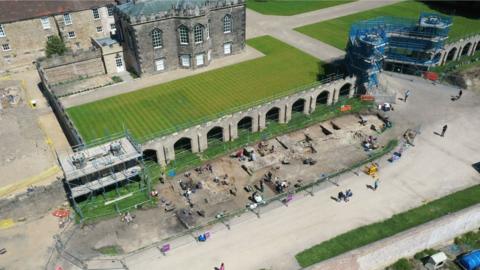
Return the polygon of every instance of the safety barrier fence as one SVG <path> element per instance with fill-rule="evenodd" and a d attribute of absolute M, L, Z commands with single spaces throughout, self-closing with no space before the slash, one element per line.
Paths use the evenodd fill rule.
<path fill-rule="evenodd" d="M 84 259 L 77 256 L 68 251 L 67 246 L 70 239 L 78 230 L 78 227 L 67 232 L 63 239 L 57 237 L 55 247 L 45 269 L 55 269 L 56 265 L 55 258 L 75 266 L 80 269 L 91 270 L 101 270 L 128 269 L 128 260 L 133 256 L 149 251 L 161 254 L 165 254 L 172 250 L 194 243 L 198 241 L 197 237 L 207 231 L 212 235 L 226 229 L 228 230 L 232 227 L 253 220 L 251 219 L 260 218 L 263 213 L 288 205 L 292 199 L 300 197 L 302 193 L 306 196 L 311 195 L 322 189 L 329 183 L 338 185 L 339 176 L 346 173 L 351 172 L 368 163 L 378 160 L 396 148 L 398 144 L 398 140 L 391 140 L 381 149 L 370 154 L 367 158 L 347 167 L 340 169 L 328 174 L 322 174 L 318 179 L 313 179 L 302 186 L 281 194 L 276 195 L 266 199 L 264 204 L 252 210 L 245 208 L 241 208 L 225 213 L 220 217 L 211 220 L 194 228 L 188 229 L 138 249 L 132 251 L 127 254 L 114 256 L 89 259 Z M 163 248 L 168 245 L 168 250 Z"/>

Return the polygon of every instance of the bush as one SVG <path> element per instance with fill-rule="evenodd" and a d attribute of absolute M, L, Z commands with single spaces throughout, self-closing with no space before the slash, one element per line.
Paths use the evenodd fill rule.
<path fill-rule="evenodd" d="M 67 51 L 67 49 L 64 42 L 63 41 L 59 36 L 53 36 L 47 40 L 46 47 L 46 53 L 47 57 L 51 57 L 53 54 L 62 55 Z"/>
<path fill-rule="evenodd" d="M 469 232 L 463 235 L 456 238 L 455 237 L 454 243 L 458 245 L 465 246 L 470 247 L 468 248 L 475 249 L 480 248 L 480 231 L 476 231 L 478 232 Z"/>
<path fill-rule="evenodd" d="M 123 80 L 121 77 L 117 76 L 112 76 L 111 78 L 114 83 L 119 83 L 123 81 Z"/>

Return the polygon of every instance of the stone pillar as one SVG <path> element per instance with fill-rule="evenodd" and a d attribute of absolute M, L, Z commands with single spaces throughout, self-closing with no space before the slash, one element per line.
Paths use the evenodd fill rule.
<path fill-rule="evenodd" d="M 280 106 L 279 119 L 279 123 L 288 123 L 291 119 L 292 108 L 290 107 L 293 107 L 288 104 L 283 105 L 285 106 Z"/>
<path fill-rule="evenodd" d="M 158 163 L 159 164 L 163 166 L 166 165 L 167 156 L 166 158 L 164 148 L 162 145 L 161 145 L 154 147 L 154 148 L 156 152 L 156 155 Z"/>
<path fill-rule="evenodd" d="M 257 115 L 257 112 L 253 118 L 252 116 L 252 132 L 256 132 L 259 131 L 259 115 L 261 115 L 261 114 L 259 111 Z"/>
<path fill-rule="evenodd" d="M 355 86 L 352 84 L 351 84 L 349 92 L 348 97 L 351 98 L 354 96 L 355 90 Z"/>
<path fill-rule="evenodd" d="M 309 112 L 312 113 L 315 111 L 316 107 L 316 100 L 315 96 L 311 96 L 309 99 L 310 101 Z"/>
<path fill-rule="evenodd" d="M 311 98 L 309 97 L 308 96 L 305 100 L 304 107 L 304 111 L 302 112 L 306 115 L 310 114 L 310 110 L 311 104 L 310 106 L 311 102 Z"/>
<path fill-rule="evenodd" d="M 259 112 L 257 116 L 255 118 L 259 120 L 257 120 L 258 126 L 258 130 L 260 131 L 264 129 L 265 129 L 266 125 L 266 112 Z"/>
<path fill-rule="evenodd" d="M 192 151 L 193 153 L 197 152 L 201 152 L 208 148 L 208 142 L 206 132 L 203 134 L 199 132 L 197 135 L 197 138 L 193 138 L 192 141 Z M 197 141 L 197 143 L 195 146 L 194 141 Z M 199 150 L 196 150 L 197 149 Z"/>
<path fill-rule="evenodd" d="M 173 142 L 169 145 L 164 146 L 164 151 L 166 159 L 166 163 L 168 164 L 170 162 L 175 159 L 175 155 L 174 144 L 176 142 Z"/>
<path fill-rule="evenodd" d="M 337 103 L 337 102 L 339 98 L 339 93 L 340 91 L 334 88 L 334 89 L 331 95 L 330 94 L 331 98 L 331 102 L 329 98 L 329 105 Z"/>
<path fill-rule="evenodd" d="M 458 60 L 461 56 L 461 53 L 463 49 L 461 46 L 455 53 L 454 57 L 453 57 L 452 61 Z"/>
<path fill-rule="evenodd" d="M 226 132 L 229 132 L 230 140 L 232 141 L 238 138 L 238 131 L 237 122 L 230 122 L 228 125 L 228 129 L 230 129 Z"/>
<path fill-rule="evenodd" d="M 223 141 L 226 142 L 230 141 L 230 130 L 229 132 L 230 126 L 228 125 L 224 125 L 222 130 L 223 136 Z"/>

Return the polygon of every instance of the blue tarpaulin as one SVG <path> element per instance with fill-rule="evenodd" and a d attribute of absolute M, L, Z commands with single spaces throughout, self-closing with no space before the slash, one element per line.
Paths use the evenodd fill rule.
<path fill-rule="evenodd" d="M 480 268 L 480 250 L 476 250 L 462 256 L 458 259 L 458 263 L 463 266 L 464 269 L 469 270 L 475 270 L 479 268 Z"/>

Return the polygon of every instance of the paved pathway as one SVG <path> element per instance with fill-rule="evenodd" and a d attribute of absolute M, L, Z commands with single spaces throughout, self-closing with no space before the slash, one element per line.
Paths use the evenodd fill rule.
<path fill-rule="evenodd" d="M 217 227 L 213 228 L 212 238 L 207 243 L 196 243 L 190 238 L 183 238 L 173 244 L 174 249 L 165 257 L 156 249 L 151 249 L 127 258 L 126 263 L 130 269 L 211 269 L 224 261 L 228 270 L 261 269 L 259 268 L 292 270 L 299 268 L 294 258 L 295 254 L 308 247 L 359 226 L 382 220 L 393 215 L 450 193 L 479 183 L 480 175 L 471 167 L 473 163 L 480 161 L 480 131 L 478 127 L 480 123 L 480 97 L 467 91 L 459 102 L 450 102 L 450 96 L 457 93 L 457 89 L 439 85 L 435 86 L 419 78 L 415 78 L 393 75 L 397 84 L 413 90 L 408 103 L 399 102 L 391 116 L 395 121 L 395 128 L 389 132 L 400 134 L 408 127 L 421 126 L 422 133 L 416 138 L 416 147 L 409 148 L 402 159 L 393 164 L 382 161 L 380 173 L 381 182 L 378 190 L 374 192 L 366 188 L 366 184 L 372 184 L 373 179 L 361 173 L 359 177 L 349 173 L 339 180 L 340 186 L 326 185 L 313 196 L 301 194 L 287 207 L 278 207 L 269 211 L 262 211 L 260 220 L 251 213 L 233 220 L 230 231 Z M 349 203 L 337 203 L 329 197 L 350 187 L 355 195 Z M 444 123 L 448 123 L 449 128 L 444 139 L 433 133 L 439 131 Z"/>

